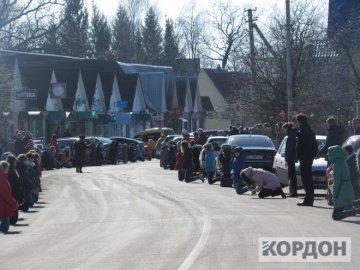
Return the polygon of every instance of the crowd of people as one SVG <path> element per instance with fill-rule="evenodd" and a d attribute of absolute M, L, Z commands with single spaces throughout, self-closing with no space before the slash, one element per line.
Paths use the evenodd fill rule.
<path fill-rule="evenodd" d="M 236 194 L 242 194 L 249 191 L 253 195 L 258 194 L 259 198 L 264 198 L 270 196 L 280 196 L 285 199 L 286 196 L 281 187 L 279 178 L 275 174 L 261 169 L 251 168 L 245 168 L 245 158 L 244 150 L 240 146 L 233 147 L 230 145 L 222 144 L 220 154 L 216 157 L 211 143 L 206 143 L 207 139 L 205 134 L 202 129 L 198 129 L 194 134 L 194 139 L 190 140 L 189 133 L 185 130 L 182 131 L 183 139 L 176 144 L 172 141 L 166 143 L 165 136 L 160 137 L 155 147 L 160 147 L 160 167 L 172 170 L 177 170 L 178 176 L 178 180 L 188 183 L 194 181 L 200 181 L 205 182 L 205 179 L 211 185 L 218 181 L 222 187 L 234 187 Z"/>
<path fill-rule="evenodd" d="M 253 195 L 257 194 L 261 198 L 281 196 L 284 200 L 287 196 L 282 189 L 279 178 L 271 172 L 256 168 L 246 167 L 245 163 L 246 157 L 242 148 L 238 146 L 233 147 L 226 144 L 221 145 L 221 151 L 216 157 L 211 143 L 206 143 L 208 138 L 204 131 L 200 128 L 193 132 L 192 140 L 187 130 L 182 130 L 182 140 L 177 143 L 173 141 L 166 142 L 166 135 L 161 136 L 156 143 L 150 139 L 147 143 L 129 144 L 112 141 L 105 156 L 103 143 L 91 143 L 87 144 L 83 135 L 70 146 L 65 147 L 64 151 L 60 154 L 56 134 L 53 135 L 47 149 L 34 149 L 32 137 L 30 132 L 17 131 L 14 137 L 14 147 L 13 152 L 6 152 L 2 154 L 0 166 L 0 231 L 6 233 L 11 225 L 16 224 L 18 219 L 19 211 L 27 211 L 37 203 L 41 189 L 41 178 L 42 170 L 50 170 L 56 168 L 76 168 L 76 173 L 82 173 L 83 166 L 87 163 L 92 166 L 101 165 L 106 161 L 112 164 L 151 160 L 155 153 L 159 152 L 160 167 L 164 169 L 177 170 L 177 180 L 187 182 L 198 181 L 207 182 L 211 185 L 218 181 L 221 187 L 232 187 L 238 195 L 246 193 Z M 313 206 L 314 200 L 314 185 L 312 173 L 313 160 L 324 156 L 333 171 L 334 181 L 332 193 L 334 204 L 333 219 L 338 220 L 359 214 L 360 188 L 360 155 L 355 153 L 350 145 L 341 148 L 344 137 L 345 129 L 337 124 L 334 118 L 330 117 L 326 120 L 328 127 L 328 133 L 325 145 L 319 150 L 315 134 L 308 123 L 306 115 L 299 113 L 296 117 L 298 126 L 291 122 L 278 124 L 276 133 L 279 137 L 287 135 L 285 154 L 286 165 L 288 169 L 289 189 L 289 197 L 297 197 L 297 181 L 295 169 L 295 163 L 299 161 L 301 177 L 306 197 L 296 205 L 303 206 Z M 266 124 L 257 124 L 251 130 L 234 127 L 230 127 L 228 131 L 219 131 L 219 135 L 230 135 L 251 133 L 271 136 L 271 128 Z M 354 134 L 360 134 L 360 119 L 353 119 Z"/>
<path fill-rule="evenodd" d="M 26 212 L 38 202 L 40 192 L 42 192 L 41 183 L 42 168 L 40 155 L 35 150 L 31 150 L 27 153 L 16 156 L 10 153 L 5 157 L 6 161 L 0 161 L 0 197 L 1 201 L 0 206 L 0 218 L 1 222 L 0 227 L 0 232 L 7 233 L 10 225 L 14 225 L 18 222 L 19 211 L 23 211 Z"/>
<path fill-rule="evenodd" d="M 288 168 L 289 188 L 289 197 L 298 197 L 297 191 L 298 185 L 295 168 L 295 163 L 299 161 L 301 178 L 305 193 L 304 199 L 296 204 L 300 206 L 314 206 L 314 183 L 312 170 L 313 160 L 324 156 L 328 161 L 328 166 L 333 165 L 334 175 L 334 183 L 332 193 L 334 202 L 333 219 L 338 220 L 351 216 L 360 214 L 360 160 L 359 153 L 357 159 L 351 145 L 341 146 L 346 136 L 344 128 L 336 124 L 335 119 L 331 117 L 327 118 L 328 132 L 325 145 L 319 150 L 315 134 L 309 125 L 305 114 L 296 115 L 297 128 L 292 121 L 279 125 L 280 130 L 276 133 L 281 132 L 288 137 L 286 142 L 285 159 Z M 234 187 L 237 194 L 243 194 L 249 191 L 252 196 L 258 192 L 259 199 L 271 196 L 287 197 L 281 187 L 279 179 L 275 174 L 261 169 L 251 168 L 245 168 L 245 156 L 242 148 L 223 144 L 219 155 L 216 158 L 211 144 L 202 144 L 196 136 L 191 142 L 186 130 L 181 141 L 177 144 L 165 142 L 165 138 L 160 138 L 157 144 L 161 146 L 160 157 L 160 167 L 178 170 L 178 180 L 188 182 L 199 180 L 205 182 L 205 177 L 210 185 L 219 180 L 222 187 Z M 255 133 L 265 135 L 268 130 L 268 126 L 258 124 Z M 353 119 L 355 134 L 360 131 L 360 121 Z M 240 130 L 233 127 L 229 130 L 229 135 L 239 134 Z M 196 132 L 202 134 L 202 130 Z"/>

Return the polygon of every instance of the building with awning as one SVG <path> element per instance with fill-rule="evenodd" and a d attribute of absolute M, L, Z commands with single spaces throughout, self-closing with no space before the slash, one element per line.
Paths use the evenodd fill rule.
<path fill-rule="evenodd" d="M 153 121 L 153 125 L 159 127 L 172 125 L 169 119 L 169 115 L 177 106 L 176 94 L 175 73 L 172 67 L 135 64 L 130 64 L 119 62 L 118 63 L 123 72 L 127 74 L 139 74 L 145 100 L 147 113 L 151 114 Z"/>
<path fill-rule="evenodd" d="M 62 56 L 8 51 L 0 51 L 0 65 L 6 64 L 7 75 L 0 75 L 2 79 L 10 81 L 9 86 L 0 90 L 8 95 L 9 107 L 5 109 L 11 113 L 12 119 L 7 132 L 7 137 L 13 136 L 15 130 L 30 130 L 34 137 L 44 137 L 47 141 L 54 132 L 60 137 L 66 129 L 70 129 L 72 134 L 99 135 L 108 136 L 108 124 L 115 121 L 111 115 L 108 116 L 110 98 L 115 75 L 123 73 L 116 62 L 110 61 L 93 60 Z M 35 114 L 31 112 L 41 112 Z"/>
<path fill-rule="evenodd" d="M 144 96 L 139 74 L 135 73 L 131 74 L 125 74 L 117 76 L 117 83 L 119 87 L 121 99 L 126 102 L 119 102 L 122 106 L 122 111 L 117 112 L 115 117 L 117 124 L 122 125 L 122 135 L 124 136 L 131 137 L 140 131 L 152 126 L 152 116 L 147 112 L 147 108 Z"/>

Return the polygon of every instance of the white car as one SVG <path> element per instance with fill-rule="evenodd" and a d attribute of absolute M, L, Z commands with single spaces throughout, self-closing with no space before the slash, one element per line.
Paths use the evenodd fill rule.
<path fill-rule="evenodd" d="M 213 150 L 216 158 L 219 155 L 221 146 L 223 144 L 227 141 L 228 137 L 222 136 L 211 136 L 207 138 L 206 144 L 211 143 L 213 147 Z"/>
<path fill-rule="evenodd" d="M 289 181 L 288 178 L 288 168 L 285 161 L 285 149 L 287 138 L 286 136 L 281 143 L 279 148 L 274 158 L 274 163 L 273 167 L 274 171 L 277 175 L 279 177 L 280 181 L 283 186 L 288 186 Z M 320 189 L 327 189 L 326 172 L 327 166 L 327 162 L 324 158 L 320 158 L 314 160 L 312 168 L 313 173 L 314 187 Z M 301 179 L 299 161 L 295 165 L 298 187 L 302 189 L 303 185 Z M 326 136 L 316 135 L 316 139 L 318 143 L 318 149 L 321 149 L 324 145 L 326 141 Z"/>

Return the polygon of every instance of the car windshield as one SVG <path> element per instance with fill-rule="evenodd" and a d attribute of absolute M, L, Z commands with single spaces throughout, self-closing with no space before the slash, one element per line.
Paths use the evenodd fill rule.
<path fill-rule="evenodd" d="M 273 145 L 272 141 L 265 137 L 244 136 L 236 137 L 238 136 L 233 136 L 229 138 L 229 143 L 234 146 L 237 145 L 237 146 L 246 147 L 270 147 L 274 148 L 274 143 Z"/>
<path fill-rule="evenodd" d="M 175 135 L 175 131 L 172 129 L 165 129 L 164 132 L 165 135 Z"/>
<path fill-rule="evenodd" d="M 65 148 L 65 147 L 70 145 L 76 140 L 74 139 L 67 139 L 65 140 L 58 140 L 58 147 L 61 148 Z"/>
<path fill-rule="evenodd" d="M 213 139 L 209 140 L 209 143 L 211 143 L 213 147 L 214 148 L 219 147 L 224 143 L 226 142 L 227 138 L 219 138 L 217 139 Z"/>

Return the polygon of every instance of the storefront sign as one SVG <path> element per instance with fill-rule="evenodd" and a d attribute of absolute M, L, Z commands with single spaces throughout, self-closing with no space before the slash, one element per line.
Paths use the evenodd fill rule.
<path fill-rule="evenodd" d="M 24 90 L 20 90 L 16 91 L 16 100 L 37 100 L 37 89 L 22 89 Z"/>
<path fill-rule="evenodd" d="M 128 102 L 126 101 L 117 101 L 116 103 L 116 107 L 121 108 L 127 108 L 128 106 Z"/>

